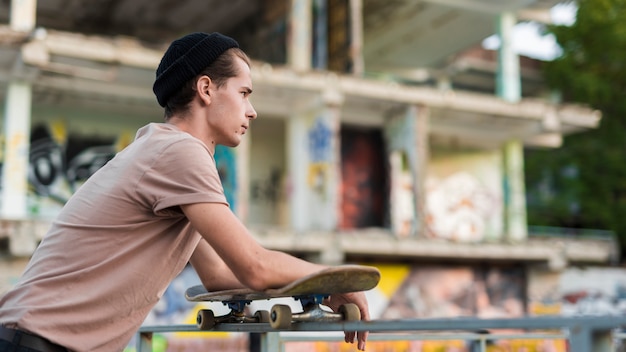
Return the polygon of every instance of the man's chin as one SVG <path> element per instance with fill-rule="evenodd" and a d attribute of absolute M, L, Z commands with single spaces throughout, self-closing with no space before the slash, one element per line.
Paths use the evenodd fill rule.
<path fill-rule="evenodd" d="M 223 143 L 224 146 L 233 148 L 238 146 L 241 142 L 241 139 L 237 139 L 239 140 L 233 140 Z"/>

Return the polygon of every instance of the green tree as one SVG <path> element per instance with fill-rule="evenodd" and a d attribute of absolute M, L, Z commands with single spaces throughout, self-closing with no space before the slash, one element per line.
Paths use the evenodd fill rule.
<path fill-rule="evenodd" d="M 553 33 L 564 52 L 559 58 L 544 64 L 544 76 L 549 87 L 562 92 L 563 101 L 585 103 L 602 112 L 603 116 L 599 128 L 588 132 L 566 136 L 563 146 L 555 150 L 526 150 L 526 181 L 528 192 L 528 217 L 530 225 L 539 225 L 613 230 L 620 240 L 623 257 L 626 252 L 626 0 L 580 0 L 575 23 L 571 26 L 547 26 L 547 33 Z"/>

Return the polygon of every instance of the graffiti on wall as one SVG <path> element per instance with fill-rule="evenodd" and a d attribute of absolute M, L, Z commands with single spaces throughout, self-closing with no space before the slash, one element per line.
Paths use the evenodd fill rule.
<path fill-rule="evenodd" d="M 472 174 L 465 172 L 459 172 L 442 179 L 431 177 L 426 182 L 426 224 L 430 236 L 462 242 L 477 242 L 484 239 L 488 225 L 498 212 L 493 211 L 501 205 L 495 196 Z"/>
<path fill-rule="evenodd" d="M 71 135 L 65 136 L 64 132 L 59 131 L 60 127 L 56 125 L 56 133 L 51 133 L 51 129 L 43 124 L 34 127 L 31 133 L 28 179 L 30 188 L 35 195 L 41 197 L 46 197 L 60 204 L 64 204 L 80 185 L 96 171 L 110 160 L 117 153 L 116 139 L 97 136 Z"/>
<path fill-rule="evenodd" d="M 37 199 L 44 199 L 59 207 L 66 203 L 70 196 L 92 175 L 114 157 L 116 153 L 132 142 L 131 132 L 122 131 L 116 136 L 88 135 L 68 132 L 64 124 L 53 122 L 48 125 L 37 125 L 33 127 L 31 133 L 28 172 L 29 193 Z M 236 155 L 232 148 L 217 146 L 215 153 L 215 159 L 226 197 L 230 205 L 234 210 L 236 199 L 237 180 L 236 167 Z M 34 206 L 28 210 L 35 215 L 42 210 Z"/>
<path fill-rule="evenodd" d="M 405 109 L 398 114 L 389 116 L 384 127 L 385 140 L 390 161 L 390 193 L 391 199 L 390 210 L 391 226 L 395 235 L 402 238 L 417 235 L 421 224 L 424 220 L 418 217 L 422 214 L 418 210 L 424 197 L 418 190 L 416 186 L 422 181 L 417 181 L 417 174 L 425 170 L 420 170 L 421 165 L 418 159 L 418 150 L 419 146 L 417 142 L 419 137 L 417 131 L 417 107 L 412 106 Z"/>
<path fill-rule="evenodd" d="M 391 226 L 395 235 L 402 238 L 408 237 L 415 234 L 417 230 L 416 217 L 417 217 L 416 208 L 416 193 L 414 187 L 413 177 L 411 172 L 407 153 L 405 151 L 395 150 L 389 155 L 391 172 L 390 209 Z"/>
<path fill-rule="evenodd" d="M 409 272 L 398 289 L 391 298 L 388 306 L 381 317 L 385 319 L 453 317 L 463 316 L 492 317 L 515 317 L 524 315 L 524 273 L 522 268 L 491 268 L 449 267 L 414 267 Z"/>
<path fill-rule="evenodd" d="M 366 292 L 372 319 L 435 318 L 470 316 L 487 318 L 524 316 L 525 312 L 524 300 L 525 294 L 525 270 L 519 267 L 423 266 L 386 264 L 377 266 L 382 274 L 380 284 L 374 289 Z M 184 300 L 184 289 L 199 283 L 197 276 L 191 267 L 187 267 L 169 286 L 160 302 L 146 320 L 145 325 L 176 324 L 194 324 L 197 310 L 201 308 L 215 310 L 216 315 L 225 313 L 227 309 L 219 303 L 204 304 L 198 305 Z M 176 333 L 163 336 L 160 349 L 154 348 L 155 351 L 176 350 L 195 351 L 214 350 L 247 350 L 245 346 L 250 342 L 246 336 L 227 333 L 219 335 L 203 333 Z M 451 340 L 447 341 L 369 341 L 367 351 L 472 351 L 473 343 L 468 340 Z M 565 352 L 566 348 L 564 341 L 535 339 L 529 340 L 514 340 L 496 340 L 488 346 L 487 351 L 544 351 Z M 285 344 L 285 352 L 298 351 L 352 351 L 355 347 L 341 342 L 300 342 Z M 257 306 L 252 309 L 269 309 L 273 303 L 290 304 L 295 311 L 300 307 L 282 300 L 278 302 L 270 300 L 263 306 Z"/>
<path fill-rule="evenodd" d="M 332 154 L 332 129 L 325 123 L 321 117 L 317 117 L 314 122 L 308 133 L 309 166 L 308 169 L 308 184 L 317 194 L 324 195 L 328 186 L 328 180 L 329 164 Z"/>
<path fill-rule="evenodd" d="M 567 316 L 586 315 L 621 315 L 626 314 L 626 270 L 621 268 L 569 268 L 557 275 L 547 272 L 537 272 L 533 274 L 533 280 L 536 284 L 531 286 L 529 290 L 529 312 L 536 315 L 547 315 L 558 314 Z"/>
<path fill-rule="evenodd" d="M 221 180 L 225 195 L 231 209 L 236 209 L 237 172 L 236 163 L 236 155 L 233 148 L 218 145 L 215 149 L 215 154 L 214 156 L 219 175 Z"/>
<path fill-rule="evenodd" d="M 251 193 L 250 195 L 252 200 L 264 202 L 274 205 L 279 202 L 282 188 L 281 188 L 283 172 L 278 168 L 272 167 L 269 172 L 268 176 L 264 179 L 252 181 L 251 184 Z"/>
<path fill-rule="evenodd" d="M 387 214 L 386 210 L 388 196 L 388 170 L 382 134 L 377 130 L 366 130 L 342 128 L 341 135 L 341 170 L 342 174 L 341 183 L 341 206 L 342 212 L 339 226 L 343 229 L 350 229 L 370 227 L 385 227 Z"/>

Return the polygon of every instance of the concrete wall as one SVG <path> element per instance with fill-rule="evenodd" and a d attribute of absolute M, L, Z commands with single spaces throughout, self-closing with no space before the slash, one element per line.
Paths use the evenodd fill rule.
<path fill-rule="evenodd" d="M 286 143 L 285 121 L 281 119 L 262 117 L 252 123 L 250 131 L 250 143 L 252 147 L 250 153 L 250 191 L 248 224 L 252 226 L 274 226 L 287 227 L 289 223 L 287 205 L 288 185 L 286 177 L 287 160 Z"/>
<path fill-rule="evenodd" d="M 503 216 L 502 157 L 498 151 L 477 151 L 475 152 L 463 152 L 432 157 L 428 169 L 428 176 L 426 186 L 426 207 L 428 236 L 462 242 L 477 242 L 503 239 Z"/>

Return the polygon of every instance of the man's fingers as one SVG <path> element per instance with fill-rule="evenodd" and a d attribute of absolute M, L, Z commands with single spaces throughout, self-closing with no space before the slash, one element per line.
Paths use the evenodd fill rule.
<path fill-rule="evenodd" d="M 368 332 L 364 331 L 365 332 L 359 332 L 358 335 L 358 343 L 357 348 L 362 351 L 366 350 L 365 349 L 366 341 L 368 336 Z"/>

